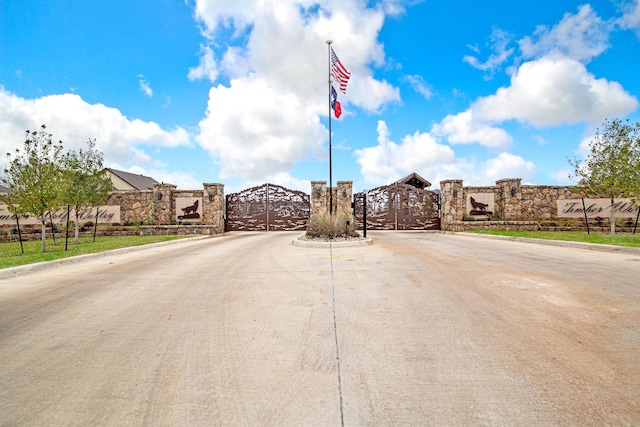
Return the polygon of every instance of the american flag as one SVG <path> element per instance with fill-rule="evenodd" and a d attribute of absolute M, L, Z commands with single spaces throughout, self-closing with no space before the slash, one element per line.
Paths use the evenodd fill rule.
<path fill-rule="evenodd" d="M 339 83 L 340 89 L 343 93 L 346 93 L 346 88 L 351 74 L 342 64 L 331 47 L 331 74 L 335 80 Z"/>

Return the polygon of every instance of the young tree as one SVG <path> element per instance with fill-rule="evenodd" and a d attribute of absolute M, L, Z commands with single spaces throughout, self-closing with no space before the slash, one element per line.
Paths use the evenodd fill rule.
<path fill-rule="evenodd" d="M 111 181 L 103 172 L 103 156 L 95 147 L 95 140 L 88 140 L 86 150 L 71 151 L 62 156 L 61 164 L 64 171 L 65 181 L 62 191 L 62 197 L 63 203 L 72 207 L 75 212 L 75 236 L 74 240 L 75 244 L 79 244 L 79 211 L 84 208 L 99 206 L 105 202 L 112 187 Z"/>
<path fill-rule="evenodd" d="M 615 220 L 613 206 L 615 197 L 633 197 L 637 204 L 638 196 L 640 196 L 640 122 L 632 126 L 627 119 L 625 123 L 619 119 L 605 120 L 602 130 L 598 129 L 595 136 L 590 143 L 590 152 L 584 163 L 576 159 L 569 162 L 575 171 L 573 177 L 577 178 L 580 189 L 591 195 L 607 195 L 611 201 L 611 234 L 615 234 Z"/>
<path fill-rule="evenodd" d="M 9 211 L 17 216 L 35 215 L 42 223 L 42 252 L 46 252 L 46 225 L 45 214 L 61 207 L 60 190 L 62 175 L 59 165 L 59 159 L 62 148 L 62 142 L 54 144 L 51 139 L 52 135 L 46 132 L 46 126 L 42 125 L 41 130 L 31 132 L 27 130 L 23 150 L 17 149 L 14 157 L 7 153 L 8 167 L 4 169 L 4 176 L 1 180 L 3 184 L 9 188 L 8 192 L 0 197 L 6 204 Z"/>

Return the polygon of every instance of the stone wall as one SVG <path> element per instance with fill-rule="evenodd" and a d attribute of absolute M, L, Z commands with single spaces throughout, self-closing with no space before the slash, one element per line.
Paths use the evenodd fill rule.
<path fill-rule="evenodd" d="M 558 200 L 564 200 L 569 199 L 582 201 L 584 195 L 573 191 L 577 188 L 573 186 L 545 186 L 521 185 L 521 179 L 517 178 L 499 179 L 494 186 L 475 186 L 463 187 L 463 180 L 446 180 L 440 182 L 441 200 L 441 229 L 449 231 L 462 231 L 470 229 L 509 229 L 515 227 L 520 230 L 543 229 L 586 229 L 586 224 L 584 218 L 562 219 L 558 209 Z M 491 214 L 491 221 L 487 221 L 488 215 L 470 215 L 469 206 L 469 197 L 494 197 L 488 205 L 494 205 Z M 607 214 L 597 221 L 592 214 L 588 219 L 590 226 L 606 228 L 609 220 Z M 628 228 L 629 218 L 623 220 L 619 219 L 623 231 Z"/>
<path fill-rule="evenodd" d="M 352 215 L 352 210 L 351 205 L 353 198 L 353 185 L 352 181 L 338 181 L 337 186 L 332 188 L 333 192 L 333 212 L 339 215 Z M 329 189 L 326 185 L 326 181 L 311 181 L 311 214 L 317 213 L 328 212 L 330 202 Z"/>
<path fill-rule="evenodd" d="M 183 212 L 176 204 L 176 199 L 188 199 L 197 200 L 199 204 L 198 210 L 200 218 L 185 219 L 184 221 L 194 225 L 206 225 L 207 234 L 224 233 L 224 184 L 205 183 L 202 190 L 176 190 L 177 186 L 172 184 L 154 184 L 153 190 L 139 191 L 113 192 L 108 198 L 107 205 L 120 207 L 120 213 L 121 223 L 125 225 L 170 226 L 181 222 L 178 218 Z"/>
<path fill-rule="evenodd" d="M 111 206 L 120 206 L 120 220 L 122 224 L 139 224 L 143 223 L 152 224 L 155 217 L 155 210 L 156 204 L 153 198 L 153 191 L 149 190 L 147 191 L 115 192 L 110 194 L 108 199 L 106 205 Z"/>

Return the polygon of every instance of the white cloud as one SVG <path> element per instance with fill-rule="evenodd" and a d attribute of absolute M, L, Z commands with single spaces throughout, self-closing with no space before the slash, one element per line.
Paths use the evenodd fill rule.
<path fill-rule="evenodd" d="M 195 16 L 204 23 L 203 33 L 209 37 L 213 38 L 215 33 L 219 26 L 228 27 L 234 27 L 239 32 L 248 26 L 254 19 L 256 11 L 255 0 L 195 0 Z"/>
<path fill-rule="evenodd" d="M 477 57 L 469 55 L 463 56 L 463 61 L 480 70 L 492 72 L 498 69 L 506 61 L 511 57 L 515 49 L 507 47 L 514 37 L 512 35 L 498 28 L 493 28 L 490 38 L 491 43 L 490 46 L 493 52 L 483 64 Z M 467 45 L 470 49 L 479 55 L 480 51 L 478 47 Z"/>
<path fill-rule="evenodd" d="M 577 150 L 576 149 L 576 154 L 580 157 L 584 159 L 586 159 L 591 153 L 591 146 L 590 146 L 595 137 L 595 135 L 591 135 L 591 136 L 586 137 L 581 140 Z"/>
<path fill-rule="evenodd" d="M 126 162 L 140 156 L 145 157 L 139 146 L 172 147 L 189 144 L 189 135 L 182 127 L 169 131 L 162 129 L 158 124 L 137 119 L 127 119 L 119 110 L 100 104 L 89 104 L 76 94 L 52 95 L 34 99 L 24 99 L 5 90 L 0 85 L 0 146 L 9 151 L 22 146 L 25 131 L 38 129 L 44 123 L 55 140 L 62 140 L 66 149 L 84 148 L 88 139 L 96 139 L 96 148 L 104 154 L 105 163 Z"/>
<path fill-rule="evenodd" d="M 640 0 L 632 0 L 623 7 L 624 12 L 623 16 L 617 22 L 620 27 L 624 29 L 628 29 L 634 31 L 640 37 Z"/>
<path fill-rule="evenodd" d="M 188 79 L 192 81 L 196 80 L 207 79 L 213 83 L 217 78 L 219 73 L 217 64 L 211 47 L 209 46 L 202 45 L 200 51 L 200 57 L 198 66 L 190 68 L 188 74 Z"/>
<path fill-rule="evenodd" d="M 418 75 L 407 75 L 405 78 L 410 84 L 413 89 L 418 93 L 422 95 L 427 100 L 431 99 L 433 95 L 431 87 L 428 83 L 426 83 L 422 77 Z"/>
<path fill-rule="evenodd" d="M 355 155 L 360 166 L 365 182 L 373 186 L 386 185 L 414 172 L 419 174 L 432 182 L 434 188 L 439 188 L 440 181 L 446 179 L 463 179 L 466 185 L 492 185 L 496 180 L 505 178 L 516 177 L 527 179 L 535 174 L 536 168 L 533 162 L 526 160 L 519 156 L 504 152 L 484 162 L 480 162 L 456 157 L 451 147 L 437 143 L 433 135 L 419 132 L 403 137 L 400 143 L 393 142 L 390 137 L 389 129 L 384 121 L 379 121 L 377 129 L 378 135 L 378 146 L 356 150 Z"/>
<path fill-rule="evenodd" d="M 608 22 L 601 19 L 593 10 L 588 3 L 579 7 L 577 14 L 565 14 L 562 20 L 556 25 L 550 29 L 545 26 L 538 26 L 533 36 L 526 36 L 518 42 L 524 58 L 538 58 L 546 55 L 551 52 L 558 52 L 579 61 L 588 62 L 606 50 L 609 46 L 609 35 L 613 26 Z"/>
<path fill-rule="evenodd" d="M 573 183 L 569 177 L 569 176 L 573 174 L 573 171 L 569 169 L 562 169 L 557 171 L 550 174 L 549 177 L 551 179 L 558 182 L 567 184 L 571 184 Z"/>
<path fill-rule="evenodd" d="M 481 171 L 481 178 L 483 182 L 494 182 L 497 180 L 507 178 L 521 178 L 525 180 L 534 175 L 536 169 L 533 162 L 524 160 L 522 157 L 504 152 L 495 157 L 486 161 L 480 169 Z"/>
<path fill-rule="evenodd" d="M 417 132 L 412 135 L 405 136 L 399 144 L 391 141 L 388 127 L 384 121 L 378 121 L 377 131 L 378 135 L 378 146 L 356 150 L 354 154 L 360 166 L 362 175 L 367 183 L 377 185 L 387 184 L 414 172 L 426 177 L 438 176 L 443 165 L 451 164 L 457 162 L 453 151 L 449 146 L 438 144 L 431 134 Z"/>
<path fill-rule="evenodd" d="M 384 47 L 377 41 L 386 13 L 400 13 L 402 8 L 396 0 L 384 2 L 384 7 L 369 7 L 358 1 L 328 1 L 320 4 L 303 1 L 272 2 L 241 0 L 237 1 L 196 0 L 195 14 L 211 42 L 218 42 L 216 34 L 234 41 L 224 53 L 211 48 L 203 48 L 199 66 L 190 70 L 190 79 L 205 76 L 212 81 L 214 64 L 218 73 L 215 78 L 227 77 L 230 84 L 212 87 L 206 117 L 201 122 L 197 142 L 221 163 L 220 178 L 239 176 L 249 181 L 287 172 L 297 161 L 324 154 L 323 145 L 328 135 L 320 119 L 328 114 L 327 88 L 328 47 L 324 41 L 331 38 L 335 51 L 352 75 L 346 94 L 339 94 L 344 116 L 350 115 L 349 106 L 354 105 L 370 112 L 379 112 L 387 103 L 400 101 L 399 89 L 387 82 L 375 79 L 371 67 L 384 63 Z"/>
<path fill-rule="evenodd" d="M 433 126 L 432 131 L 437 136 L 446 138 L 451 144 L 462 144 L 479 143 L 485 146 L 495 148 L 503 148 L 512 145 L 512 138 L 505 130 L 491 125 L 484 117 L 475 115 L 473 108 L 461 113 L 446 116 L 440 123 Z"/>
<path fill-rule="evenodd" d="M 265 80 L 254 76 L 250 79 L 233 80 L 229 88 L 221 85 L 210 89 L 210 98 L 206 116 L 200 123 L 201 132 L 197 139 L 200 145 L 214 157 L 220 160 L 220 177 L 225 178 L 236 175 L 249 179 L 256 179 L 288 170 L 299 160 L 323 154 L 322 144 L 325 137 L 325 129 L 320 123 L 314 104 L 308 105 L 292 93 L 276 89 Z"/>
<path fill-rule="evenodd" d="M 434 135 L 445 138 L 452 144 L 479 143 L 487 147 L 504 148 L 512 144 L 512 139 L 506 131 L 498 126 L 506 121 L 515 120 L 538 127 L 555 126 L 580 122 L 599 122 L 608 117 L 624 116 L 638 108 L 638 100 L 625 91 L 619 83 L 595 78 L 579 61 L 557 54 L 551 54 L 539 59 L 522 64 L 512 77 L 510 86 L 501 88 L 493 95 L 479 98 L 466 111 L 446 117 L 432 128 Z"/>
<path fill-rule="evenodd" d="M 139 74 L 138 76 L 139 80 L 139 85 L 140 89 L 146 96 L 151 97 L 153 96 L 153 91 L 149 83 L 145 78 L 143 74 Z"/>
<path fill-rule="evenodd" d="M 638 108 L 638 100 L 625 91 L 619 83 L 596 78 L 588 72 L 583 64 L 571 58 L 552 54 L 521 65 L 516 74 L 511 77 L 511 86 L 501 88 L 493 95 L 478 99 L 471 108 L 474 122 L 480 121 L 501 122 L 512 119 L 532 124 L 537 127 L 550 126 L 587 121 L 600 121 L 607 117 L 623 116 Z"/>

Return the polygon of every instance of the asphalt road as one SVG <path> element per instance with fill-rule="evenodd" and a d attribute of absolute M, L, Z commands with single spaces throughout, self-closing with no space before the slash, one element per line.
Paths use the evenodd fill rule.
<path fill-rule="evenodd" d="M 290 245 L 298 233 L 268 233 L 240 233 L 94 258 L 0 280 L 0 425 L 99 425 L 124 426 L 223 425 L 238 426 L 308 425 L 329 426 L 398 425 L 469 426 L 639 425 L 640 417 L 640 254 L 606 252 L 432 233 L 370 232 L 374 245 L 351 248 L 303 248 Z"/>

